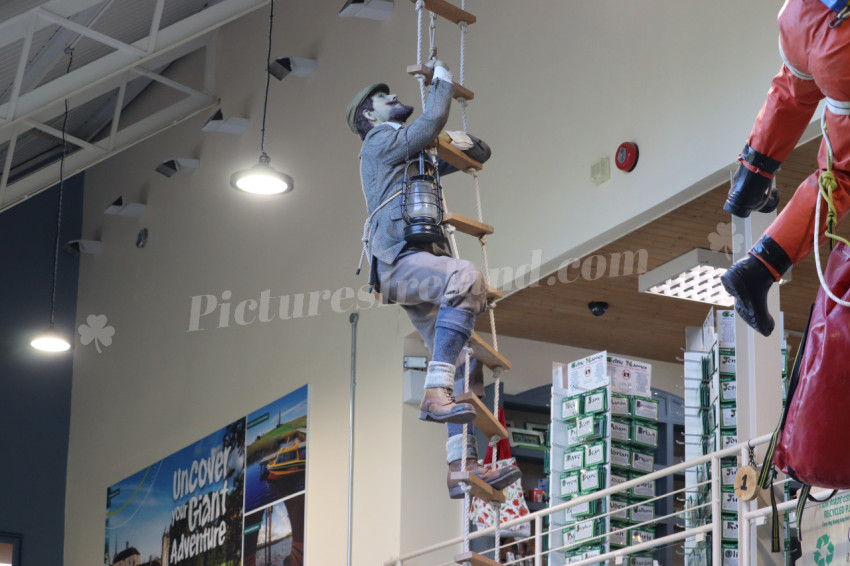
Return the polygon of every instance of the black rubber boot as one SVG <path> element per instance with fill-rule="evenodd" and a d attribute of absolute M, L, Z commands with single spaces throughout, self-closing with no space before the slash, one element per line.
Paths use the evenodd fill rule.
<path fill-rule="evenodd" d="M 738 217 L 747 218 L 753 210 L 766 213 L 774 211 L 779 203 L 778 190 L 772 186 L 772 180 L 752 171 L 740 163 L 738 169 L 735 174 L 724 206 L 724 210 Z M 746 144 L 742 153 L 740 159 L 767 173 L 773 175 L 779 170 L 781 163 L 755 151 Z"/>
<path fill-rule="evenodd" d="M 738 261 L 720 278 L 725 290 L 736 299 L 735 308 L 740 317 L 751 327 L 763 335 L 768 336 L 772 333 L 775 323 L 767 308 L 767 294 L 775 280 L 774 276 L 761 260 L 765 261 L 781 276 L 791 267 L 791 260 L 783 249 L 768 236 L 763 236 L 753 247 L 746 257 Z"/>

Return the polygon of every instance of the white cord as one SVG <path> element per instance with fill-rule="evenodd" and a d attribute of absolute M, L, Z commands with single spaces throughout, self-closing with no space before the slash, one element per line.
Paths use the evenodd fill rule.
<path fill-rule="evenodd" d="M 819 183 L 818 185 L 815 212 L 815 222 L 813 230 L 813 249 L 815 257 L 816 270 L 822 288 L 831 299 L 838 304 L 846 307 L 850 307 L 850 302 L 845 301 L 835 296 L 824 279 L 819 250 L 820 215 L 821 201 L 824 197 L 821 192 Z M 827 134 L 825 122 L 826 107 L 824 107 L 821 118 L 821 126 L 823 137 L 827 148 L 829 163 L 833 162 L 833 154 L 832 147 Z"/>

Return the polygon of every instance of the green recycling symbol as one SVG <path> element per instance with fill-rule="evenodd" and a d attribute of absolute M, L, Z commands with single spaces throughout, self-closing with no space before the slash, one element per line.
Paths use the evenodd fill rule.
<path fill-rule="evenodd" d="M 817 548 L 814 554 L 814 559 L 817 566 L 826 566 L 832 563 L 834 547 L 830 540 L 828 535 L 824 533 L 818 540 L 816 546 Z"/>

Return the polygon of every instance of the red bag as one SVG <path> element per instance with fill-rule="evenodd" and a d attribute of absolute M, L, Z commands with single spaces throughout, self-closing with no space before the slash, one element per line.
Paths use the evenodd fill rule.
<path fill-rule="evenodd" d="M 792 372 L 786 411 L 779 428 L 779 434 L 773 461 L 776 466 L 788 475 L 805 484 L 834 489 L 850 489 L 850 451 L 846 447 L 847 431 L 850 431 L 850 308 L 835 303 L 821 288 L 818 293 L 803 342 Z M 845 301 L 850 300 L 850 248 L 841 242 L 830 254 L 823 280 L 835 296 Z"/>

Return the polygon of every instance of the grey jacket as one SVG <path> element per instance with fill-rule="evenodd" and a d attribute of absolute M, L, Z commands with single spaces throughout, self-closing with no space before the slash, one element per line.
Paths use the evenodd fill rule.
<path fill-rule="evenodd" d="M 364 140 L 360 154 L 361 181 L 369 215 L 373 213 L 389 196 L 402 189 L 404 166 L 408 158 L 416 155 L 438 136 L 447 121 L 454 89 L 453 83 L 436 79 L 429 89 L 428 98 L 422 115 L 408 125 L 398 129 L 388 124 L 383 124 L 370 130 Z M 388 264 L 393 264 L 405 246 L 403 232 L 405 224 L 401 207 L 402 200 L 399 196 L 376 213 L 372 220 L 370 232 L 370 254 Z"/>

